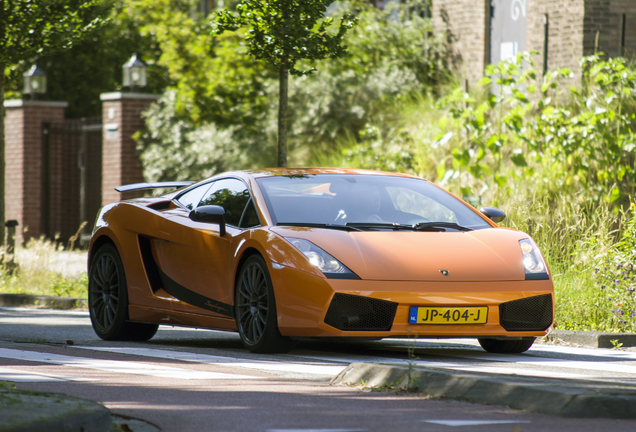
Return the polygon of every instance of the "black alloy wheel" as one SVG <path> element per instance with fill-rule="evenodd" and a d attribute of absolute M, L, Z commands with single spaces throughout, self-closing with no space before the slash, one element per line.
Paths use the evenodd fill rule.
<path fill-rule="evenodd" d="M 235 289 L 235 312 L 238 330 L 243 344 L 249 351 L 257 353 L 264 353 L 287 352 L 294 346 L 290 338 L 282 336 L 278 330 L 276 307 L 271 279 L 265 262 L 260 255 L 252 255 L 244 262 L 237 279 Z"/>
<path fill-rule="evenodd" d="M 505 340 L 485 338 L 479 338 L 478 341 L 482 348 L 486 351 L 491 353 L 508 354 L 516 354 L 525 352 L 532 346 L 535 340 L 535 337 L 522 337 L 521 339 Z"/>
<path fill-rule="evenodd" d="M 122 262 L 119 253 L 113 244 L 106 244 L 100 247 L 91 261 L 89 271 L 89 280 L 88 295 L 90 318 L 94 330 L 101 339 L 108 340 L 130 340 L 141 341 L 148 340 L 153 337 L 159 326 L 155 324 L 135 323 L 128 321 L 128 300 L 126 279 Z"/>

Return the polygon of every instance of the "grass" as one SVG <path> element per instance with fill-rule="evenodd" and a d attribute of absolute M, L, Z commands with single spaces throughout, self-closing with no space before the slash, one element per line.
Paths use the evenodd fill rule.
<path fill-rule="evenodd" d="M 502 207 L 509 216 L 502 225 L 529 233 L 540 247 L 552 272 L 555 290 L 555 328 L 569 330 L 589 330 L 618 332 L 625 331 L 632 332 L 636 331 L 635 313 L 636 303 L 634 292 L 636 288 L 631 269 L 626 268 L 630 257 L 617 250 L 617 244 L 631 234 L 624 229 L 634 217 L 633 210 L 612 211 L 608 204 L 582 204 L 567 197 L 556 199 L 531 197 L 522 193 L 513 198 L 501 199 Z"/>
<path fill-rule="evenodd" d="M 51 241 L 42 238 L 30 240 L 25 247 L 18 246 L 16 249 L 15 260 L 18 266 L 13 272 L 9 272 L 6 265 L 0 267 L 0 293 L 42 295 L 64 297 L 87 298 L 87 288 L 88 282 L 85 267 L 86 253 L 81 251 L 68 251 Z M 8 261 L 8 256 L 4 259 Z"/>

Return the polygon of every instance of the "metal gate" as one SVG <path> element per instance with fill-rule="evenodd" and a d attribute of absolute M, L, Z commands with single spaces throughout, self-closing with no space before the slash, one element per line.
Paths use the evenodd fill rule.
<path fill-rule="evenodd" d="M 491 0 L 490 52 L 490 63 L 495 64 L 502 60 L 506 60 L 522 52 L 527 50 L 527 0 Z"/>
<path fill-rule="evenodd" d="M 79 246 L 90 232 L 91 226 L 101 205 L 102 137 L 102 128 L 101 117 L 77 120 L 69 120 L 59 123 L 43 122 L 42 165 L 42 200 L 41 204 L 42 232 L 47 238 L 54 239 L 65 243 L 72 242 Z"/>

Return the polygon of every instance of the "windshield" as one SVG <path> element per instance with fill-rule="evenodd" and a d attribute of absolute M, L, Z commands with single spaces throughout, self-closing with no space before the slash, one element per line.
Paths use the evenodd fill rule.
<path fill-rule="evenodd" d="M 274 223 L 280 225 L 334 225 L 382 228 L 384 224 L 416 225 L 437 222 L 445 224 L 445 228 L 455 225 L 470 229 L 491 228 L 488 224 L 471 209 L 448 193 L 421 179 L 376 175 L 311 174 L 307 175 L 282 176 L 259 178 L 257 181 L 262 191 Z"/>

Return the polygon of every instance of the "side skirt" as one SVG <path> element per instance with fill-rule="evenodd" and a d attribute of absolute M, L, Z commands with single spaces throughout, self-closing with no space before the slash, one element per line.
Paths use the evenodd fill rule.
<path fill-rule="evenodd" d="M 230 318 L 212 317 L 206 315 L 202 315 L 154 308 L 135 305 L 129 305 L 129 312 L 130 321 L 150 323 L 165 325 L 180 326 L 210 329 L 231 330 L 236 331 L 237 329 L 235 320 Z"/>

